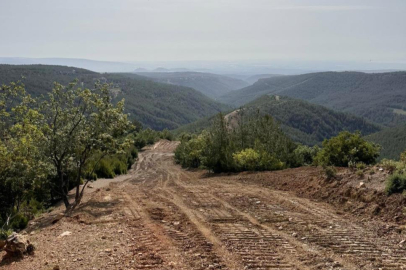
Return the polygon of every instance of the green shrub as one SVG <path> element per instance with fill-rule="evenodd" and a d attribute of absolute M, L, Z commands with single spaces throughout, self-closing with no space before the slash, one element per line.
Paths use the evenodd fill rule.
<path fill-rule="evenodd" d="M 126 173 L 127 171 L 127 164 L 117 159 L 115 159 L 112 164 L 113 170 L 115 175 L 121 175 Z"/>
<path fill-rule="evenodd" d="M 134 159 L 136 159 L 138 156 L 138 150 L 134 147 L 133 147 L 130 152 L 131 157 Z"/>
<path fill-rule="evenodd" d="M 114 178 L 115 176 L 114 170 L 111 165 L 107 160 L 103 159 L 102 159 L 97 166 L 95 172 L 98 178 Z"/>
<path fill-rule="evenodd" d="M 22 230 L 27 226 L 29 221 L 29 217 L 28 217 L 21 213 L 19 213 L 11 220 L 10 225 L 9 227 L 15 230 Z"/>
<path fill-rule="evenodd" d="M 322 169 L 324 169 L 324 173 L 328 181 L 329 180 L 334 179 L 336 177 L 337 171 L 335 167 L 333 166 L 326 166 Z"/>
<path fill-rule="evenodd" d="M 388 179 L 386 185 L 386 193 L 389 195 L 396 193 L 401 193 L 405 191 L 406 189 L 406 175 L 404 174 L 392 174 Z"/>
<path fill-rule="evenodd" d="M 396 171 L 397 166 L 397 162 L 393 160 L 392 160 L 385 159 L 380 162 L 380 166 L 391 174 Z"/>
<path fill-rule="evenodd" d="M 317 156 L 317 154 L 320 150 L 321 149 L 317 146 L 311 147 L 303 145 L 299 145 L 294 151 L 294 155 L 296 159 L 297 160 L 295 165 L 299 167 L 299 166 L 308 165 L 312 165 L 315 157 Z"/>
<path fill-rule="evenodd" d="M 0 229 L 0 240 L 5 240 L 13 233 L 11 232 L 13 231 L 9 230 Z"/>
<path fill-rule="evenodd" d="M 352 133 L 345 131 L 338 134 L 337 136 L 323 142 L 323 147 L 321 151 L 317 154 L 317 163 L 320 165 L 328 166 L 332 165 L 336 166 L 347 167 L 351 161 L 356 163 L 361 162 L 367 164 L 373 164 L 379 156 L 380 147 L 373 143 L 368 142 L 362 138 L 360 133 Z"/>
<path fill-rule="evenodd" d="M 364 170 L 366 168 L 366 164 L 363 162 L 360 162 L 356 163 L 356 168 L 359 170 Z"/>
<path fill-rule="evenodd" d="M 362 170 L 358 170 L 357 169 L 356 174 L 359 178 L 363 178 L 364 176 L 364 171 Z"/>
<path fill-rule="evenodd" d="M 244 170 L 252 171 L 256 170 L 258 167 L 260 159 L 260 154 L 256 151 L 253 149 L 249 148 L 233 154 L 233 158 L 235 163 L 236 163 L 238 169 L 241 170 L 246 171 Z"/>

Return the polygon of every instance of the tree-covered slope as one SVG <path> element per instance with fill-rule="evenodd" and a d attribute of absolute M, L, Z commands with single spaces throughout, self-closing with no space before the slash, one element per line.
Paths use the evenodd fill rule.
<path fill-rule="evenodd" d="M 126 112 L 130 113 L 130 117 L 139 121 L 145 126 L 160 130 L 166 128 L 173 129 L 185 124 L 193 122 L 200 118 L 214 114 L 228 107 L 214 101 L 193 89 L 181 86 L 158 83 L 134 74 L 108 73 L 101 74 L 82 69 L 71 67 L 57 66 L 35 65 L 14 66 L 12 65 L 0 65 L 0 84 L 6 84 L 20 80 L 24 83 L 28 92 L 34 96 L 45 94 L 51 90 L 54 82 L 58 82 L 62 84 L 67 84 L 76 79 L 86 87 L 92 87 L 96 81 L 112 83 L 111 91 L 116 100 L 125 99 Z"/>
<path fill-rule="evenodd" d="M 380 127 L 371 123 L 364 119 L 350 114 L 338 112 L 319 105 L 312 104 L 308 102 L 287 97 L 273 96 L 269 96 L 265 95 L 243 106 L 245 114 L 253 114 L 257 113 L 270 115 L 280 123 L 281 127 L 290 138 L 297 142 L 309 145 L 313 145 L 318 144 L 325 139 L 335 136 L 341 131 L 345 130 L 353 132 L 359 130 L 365 135 L 379 131 Z M 176 132 L 197 132 L 202 130 L 210 125 L 210 118 L 206 118 L 177 129 Z"/>
<path fill-rule="evenodd" d="M 390 128 L 387 128 L 379 132 L 370 135 L 365 137 L 368 141 L 374 142 L 382 146 L 380 158 L 385 158 L 398 160 L 402 152 L 406 150 L 406 124 Z"/>
<path fill-rule="evenodd" d="M 393 126 L 406 121 L 406 72 L 396 72 L 368 74 L 359 72 L 322 72 L 299 75 L 274 77 L 266 79 L 261 79 L 256 83 L 251 86 L 235 91 L 229 93 L 219 98 L 219 101 L 236 106 L 240 106 L 265 94 L 280 95 L 293 97 L 299 99 L 305 100 L 343 112 L 347 112 L 364 117 L 376 123 Z"/>
<path fill-rule="evenodd" d="M 163 83 L 178 85 L 194 88 L 195 89 L 209 97 L 216 99 L 218 97 L 234 90 L 240 89 L 249 85 L 246 81 L 221 75 L 207 73 L 193 72 L 144 72 L 142 73 L 136 73 L 138 74 L 152 79 L 155 81 Z"/>

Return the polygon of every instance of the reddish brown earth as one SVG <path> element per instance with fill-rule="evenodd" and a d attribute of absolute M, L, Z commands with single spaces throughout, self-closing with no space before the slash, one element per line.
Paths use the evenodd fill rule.
<path fill-rule="evenodd" d="M 387 198 L 382 192 L 384 174 L 378 171 L 373 177 L 360 180 L 346 170 L 341 170 L 337 180 L 326 182 L 317 168 L 302 168 L 275 172 L 211 175 L 201 171 L 187 171 L 174 164 L 173 151 L 177 146 L 176 142 L 160 141 L 148 150 L 142 152 L 134 169 L 126 176 L 104 187 L 90 189 L 82 204 L 71 217 L 61 217 L 62 207 L 34 221 L 28 228 L 28 236 L 37 248 L 35 255 L 25 257 L 17 261 L 5 259 L 0 263 L 1 269 L 54 269 L 278 269 L 320 269 L 351 270 L 406 269 L 406 236 L 403 230 L 405 202 L 401 195 Z M 358 187 L 360 181 L 365 181 L 365 188 Z M 61 237 L 66 230 L 72 234 Z"/>

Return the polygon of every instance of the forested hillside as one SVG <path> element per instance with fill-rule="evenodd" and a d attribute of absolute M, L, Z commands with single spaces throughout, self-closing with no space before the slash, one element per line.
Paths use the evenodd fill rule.
<path fill-rule="evenodd" d="M 160 130 L 166 128 L 173 129 L 185 124 L 193 122 L 202 117 L 212 115 L 228 107 L 214 101 L 195 90 L 190 88 L 175 85 L 171 85 L 154 82 L 144 77 L 133 74 L 109 73 L 101 74 L 86 70 L 72 67 L 57 66 L 35 65 L 14 66 L 10 65 L 0 65 L 0 84 L 6 84 L 20 80 L 25 84 L 27 92 L 34 96 L 37 96 L 48 93 L 52 88 L 54 82 L 58 82 L 65 85 L 76 79 L 86 87 L 92 87 L 96 81 L 114 84 L 110 90 L 116 102 L 124 98 L 126 102 L 125 104 L 126 112 L 130 113 L 130 117 L 139 121 L 145 126 Z"/>
<path fill-rule="evenodd" d="M 400 155 L 406 148 L 406 124 L 404 124 L 399 126 L 385 129 L 379 132 L 366 136 L 367 140 L 377 143 L 382 146 L 380 158 L 383 158 L 399 160 Z"/>
<path fill-rule="evenodd" d="M 283 130 L 293 141 L 302 143 L 308 145 L 313 145 L 321 143 L 324 139 L 332 137 L 345 130 L 350 132 L 361 131 L 364 135 L 373 133 L 379 131 L 380 127 L 371 123 L 364 119 L 350 114 L 337 112 L 319 105 L 315 105 L 308 102 L 285 97 L 273 96 L 269 96 L 265 95 L 247 104 L 243 108 L 245 115 L 252 115 L 258 112 L 262 115 L 266 114 L 271 116 L 280 123 Z M 176 130 L 176 132 L 198 132 L 208 127 L 213 118 L 206 118 L 187 125 Z M 229 118 L 228 114 L 225 118 Z M 238 122 L 238 119 L 234 120 Z"/>
<path fill-rule="evenodd" d="M 245 81 L 238 79 L 220 75 L 207 73 L 193 72 L 143 72 L 137 74 L 151 78 L 155 81 L 164 83 L 184 86 L 193 88 L 206 95 L 214 99 L 218 97 L 234 90 L 240 89 L 249 85 L 250 84 Z"/>
<path fill-rule="evenodd" d="M 293 97 L 299 99 L 305 100 L 343 112 L 347 112 L 364 117 L 376 123 L 392 126 L 406 122 L 406 72 L 397 72 L 369 74 L 358 72 L 322 72 L 299 75 L 274 77 L 267 79 L 261 79 L 253 85 L 227 94 L 218 99 L 222 102 L 236 106 L 240 106 L 265 94 L 280 95 Z"/>

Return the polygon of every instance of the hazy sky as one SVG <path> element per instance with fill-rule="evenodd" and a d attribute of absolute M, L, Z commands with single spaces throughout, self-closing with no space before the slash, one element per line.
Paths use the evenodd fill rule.
<path fill-rule="evenodd" d="M 240 0 L 28 0 L 0 0 L 0 57 L 60 57 L 115 61 L 174 60 L 259 60 L 366 61 L 406 63 L 406 0 Z"/>

